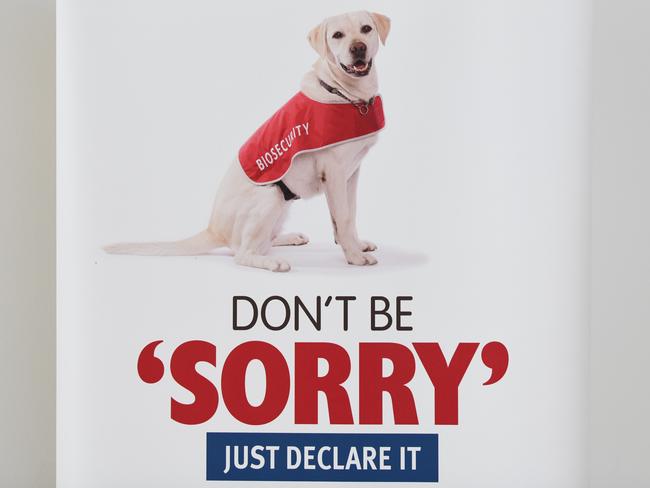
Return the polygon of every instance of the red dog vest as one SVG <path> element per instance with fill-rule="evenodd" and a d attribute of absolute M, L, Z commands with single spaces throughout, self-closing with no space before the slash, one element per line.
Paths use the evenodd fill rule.
<path fill-rule="evenodd" d="M 364 114 L 355 106 L 350 103 L 324 103 L 312 100 L 300 91 L 282 107 L 249 138 L 239 151 L 239 161 L 244 171 L 254 184 L 269 184 L 281 180 L 289 170 L 294 158 L 301 153 L 322 149 L 326 147 L 369 136 L 381 130 L 385 124 L 382 101 L 379 96 L 375 97 L 372 104 L 368 106 L 368 111 Z"/>

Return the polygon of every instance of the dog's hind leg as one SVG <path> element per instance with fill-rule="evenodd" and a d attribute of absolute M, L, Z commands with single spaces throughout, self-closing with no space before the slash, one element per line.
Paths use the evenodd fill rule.
<path fill-rule="evenodd" d="M 305 235 L 300 233 L 290 233 L 284 234 L 278 236 L 273 239 L 272 244 L 274 246 L 298 246 L 307 244 L 309 242 L 309 238 Z"/>
<path fill-rule="evenodd" d="M 290 264 L 285 260 L 280 258 L 257 254 L 247 251 L 238 251 L 235 257 L 235 262 L 240 265 L 254 267 L 264 269 L 275 272 L 288 272 L 291 268 Z"/>
<path fill-rule="evenodd" d="M 259 194 L 259 199 L 252 208 L 248 209 L 242 221 L 241 238 L 234 257 L 237 264 L 265 269 L 277 272 L 285 272 L 291 269 L 289 263 L 283 259 L 266 255 L 273 244 L 274 238 L 284 218 L 288 206 L 279 192 Z"/>
<path fill-rule="evenodd" d="M 271 245 L 271 230 L 266 230 L 258 229 L 254 232 L 248 233 L 245 235 L 241 245 L 237 251 L 234 258 L 236 263 L 240 265 L 261 268 L 276 272 L 285 272 L 290 270 L 291 266 L 286 260 L 276 257 L 266 255 Z"/>

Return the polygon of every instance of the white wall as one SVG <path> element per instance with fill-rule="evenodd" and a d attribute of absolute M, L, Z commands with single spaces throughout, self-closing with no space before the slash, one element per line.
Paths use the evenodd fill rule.
<path fill-rule="evenodd" d="M 55 286 L 54 175 L 55 169 L 54 146 L 54 61 L 55 49 L 54 0 L 11 0 L 0 2 L 0 337 L 0 384 L 2 388 L 0 399 L 0 486 L 13 488 L 53 486 L 55 459 Z"/>
<path fill-rule="evenodd" d="M 650 389 L 647 375 L 650 370 L 650 199 L 650 3 L 646 0 L 595 0 L 595 11 L 593 78 L 593 113 L 592 260 L 591 381 L 591 466 L 593 487 L 636 488 L 650 484 Z"/>

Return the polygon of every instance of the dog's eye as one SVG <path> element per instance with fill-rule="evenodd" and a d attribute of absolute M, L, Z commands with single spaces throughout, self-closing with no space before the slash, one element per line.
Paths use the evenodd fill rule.
<path fill-rule="evenodd" d="M 342 32 L 338 31 L 331 36 L 335 39 L 339 39 L 344 37 L 344 34 Z"/>
<path fill-rule="evenodd" d="M 371 30 L 372 32 L 372 27 L 369 25 L 365 25 L 361 27 L 361 32 L 365 34 L 370 32 Z"/>

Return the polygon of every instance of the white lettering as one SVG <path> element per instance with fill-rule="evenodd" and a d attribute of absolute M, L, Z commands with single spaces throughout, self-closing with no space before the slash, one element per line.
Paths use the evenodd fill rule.
<path fill-rule="evenodd" d="M 356 447 L 352 446 L 348 455 L 347 461 L 346 463 L 345 470 L 349 470 L 353 464 L 357 470 L 361 470 L 361 465 Z"/>
<path fill-rule="evenodd" d="M 225 449 L 225 465 L 224 474 L 227 474 L 230 470 L 230 446 L 226 444 Z"/>
<path fill-rule="evenodd" d="M 318 452 L 318 464 L 322 470 L 330 470 L 331 466 L 324 463 L 323 457 L 324 453 L 331 450 L 332 449 L 328 446 L 323 446 Z"/>
<path fill-rule="evenodd" d="M 379 448 L 380 452 L 380 470 L 391 470 L 391 465 L 387 464 L 390 458 L 390 456 L 389 456 L 391 448 L 387 446 L 382 446 Z"/>
<path fill-rule="evenodd" d="M 265 462 L 265 457 L 259 452 L 264 450 L 264 446 L 258 445 L 254 445 L 251 450 L 251 457 L 253 461 L 253 459 L 258 462 L 256 464 L 251 461 L 250 467 L 253 469 L 260 469 L 264 466 Z"/>
<path fill-rule="evenodd" d="M 289 148 L 291 148 L 294 141 L 299 137 L 309 135 L 309 121 L 295 126 L 289 131 L 285 137 L 275 144 L 255 161 L 260 171 L 264 171 L 284 154 L 289 152 Z"/>
<path fill-rule="evenodd" d="M 239 469 L 243 469 L 247 467 L 248 463 L 248 449 L 244 449 L 243 446 L 235 445 L 233 453 L 233 460 L 235 468 Z M 241 451 L 243 452 L 242 459 L 238 459 L 239 457 L 240 447 L 242 448 Z"/>
<path fill-rule="evenodd" d="M 298 469 L 301 463 L 301 452 L 299 448 L 295 446 L 287 446 L 287 469 Z M 295 461 L 293 460 L 295 456 Z"/>
<path fill-rule="evenodd" d="M 266 447 L 270 454 L 270 460 L 269 465 L 270 469 L 275 469 L 275 458 L 276 454 L 280 447 L 281 446 L 268 446 Z"/>
<path fill-rule="evenodd" d="M 406 448 L 409 453 L 410 453 L 411 457 L 411 469 L 415 471 L 417 468 L 417 455 L 421 450 L 420 446 L 416 446 L 412 447 L 410 446 Z"/>
<path fill-rule="evenodd" d="M 376 456 L 376 451 L 373 447 L 365 446 L 363 448 L 363 470 L 367 470 L 370 465 L 372 470 L 377 470 L 374 460 Z"/>
<path fill-rule="evenodd" d="M 338 450 L 338 446 L 334 446 L 333 449 L 333 468 L 336 470 L 341 470 L 345 468 L 345 466 L 344 465 L 339 463 Z"/>
<path fill-rule="evenodd" d="M 314 457 L 315 446 L 305 446 L 304 449 L 304 469 L 308 470 L 312 470 L 317 468 L 316 467 L 313 463 L 315 456 Z"/>

